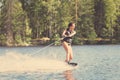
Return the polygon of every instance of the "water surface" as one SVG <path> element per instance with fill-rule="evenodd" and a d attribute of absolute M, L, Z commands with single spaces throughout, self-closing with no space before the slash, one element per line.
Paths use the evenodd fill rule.
<path fill-rule="evenodd" d="M 89 45 L 91 46 L 85 45 L 87 46 L 73 46 L 73 51 L 74 57 L 72 62 L 76 62 L 78 63 L 78 67 L 76 68 L 72 68 L 67 65 L 64 63 L 65 57 L 65 53 L 64 49 L 60 46 L 53 46 L 45 48 L 43 47 L 11 47 L 13 48 L 5 47 L 1 47 L 0 50 L 0 80 L 119 80 L 120 78 L 120 45 Z"/>

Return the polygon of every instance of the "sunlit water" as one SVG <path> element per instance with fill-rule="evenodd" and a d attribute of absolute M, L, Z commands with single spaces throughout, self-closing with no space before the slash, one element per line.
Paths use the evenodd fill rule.
<path fill-rule="evenodd" d="M 64 62 L 65 58 L 65 53 L 64 49 L 60 46 L 52 46 L 47 48 L 39 47 L 15 47 L 11 48 L 7 47 L 0 47 L 0 80 L 120 80 L 120 45 L 102 45 L 96 46 L 98 45 L 89 46 L 85 45 L 87 46 L 73 46 L 73 51 L 74 57 L 72 62 L 77 62 L 78 64 L 78 66 L 76 67 L 72 67 L 68 65 Z"/>

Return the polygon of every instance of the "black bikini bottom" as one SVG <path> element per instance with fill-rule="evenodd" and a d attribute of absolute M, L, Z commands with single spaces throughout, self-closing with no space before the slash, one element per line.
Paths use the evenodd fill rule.
<path fill-rule="evenodd" d="M 64 41 L 68 43 L 68 45 L 71 45 L 72 41 L 72 39 L 67 37 L 63 39 L 62 42 L 64 42 Z"/>

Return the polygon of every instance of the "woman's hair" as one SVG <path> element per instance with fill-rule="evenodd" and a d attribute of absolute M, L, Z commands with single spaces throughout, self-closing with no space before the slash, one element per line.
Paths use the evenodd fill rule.
<path fill-rule="evenodd" d="M 75 23 L 71 22 L 68 24 L 68 26 L 67 30 L 69 30 L 69 28 Z"/>

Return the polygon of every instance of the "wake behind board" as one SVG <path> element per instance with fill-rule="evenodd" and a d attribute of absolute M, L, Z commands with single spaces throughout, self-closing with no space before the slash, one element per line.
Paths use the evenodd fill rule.
<path fill-rule="evenodd" d="M 69 62 L 68 65 L 70 65 L 74 67 L 78 65 L 77 63 L 73 62 Z"/>

